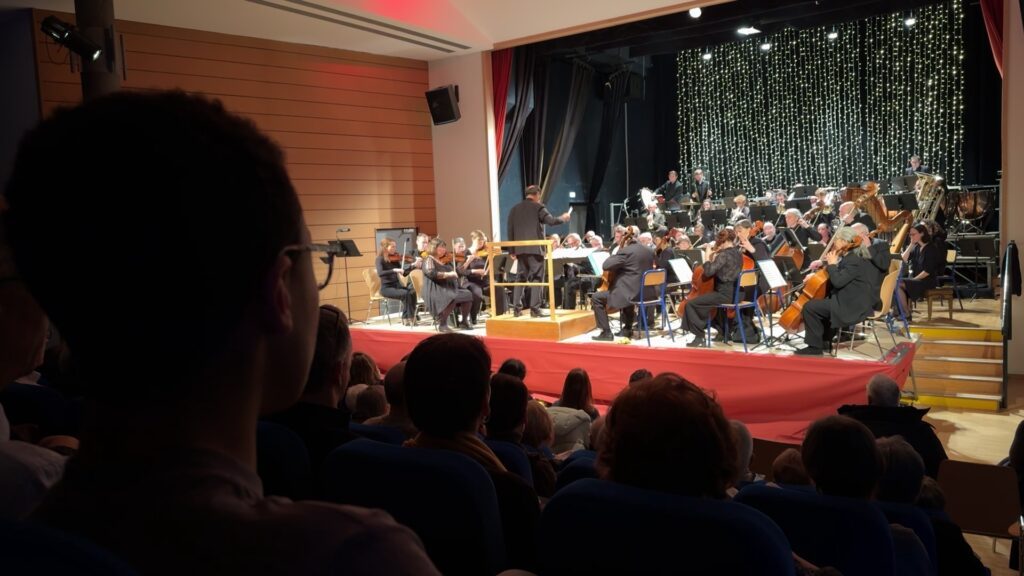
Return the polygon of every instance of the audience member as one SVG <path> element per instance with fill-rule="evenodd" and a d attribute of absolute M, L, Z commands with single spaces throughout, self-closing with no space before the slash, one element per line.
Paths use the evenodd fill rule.
<path fill-rule="evenodd" d="M 356 409 L 352 415 L 352 421 L 361 424 L 370 418 L 382 416 L 388 412 L 388 405 L 385 394 L 384 387 L 380 385 L 376 385 L 368 387 L 359 394 L 356 401 Z"/>
<path fill-rule="evenodd" d="M 589 415 L 582 410 L 566 407 L 553 405 L 547 409 L 554 428 L 554 439 L 551 445 L 551 450 L 556 454 L 560 454 L 587 449 L 589 445 L 589 440 L 592 421 Z"/>
<path fill-rule="evenodd" d="M 491 361 L 490 354 L 482 341 L 467 335 L 450 333 L 432 336 L 420 342 L 409 356 L 405 377 L 408 412 L 420 433 L 406 445 L 418 448 L 446 449 L 462 453 L 480 464 L 488 473 L 493 481 L 498 501 L 510 567 L 530 570 L 536 566 L 535 546 L 540 510 L 537 495 L 522 479 L 506 470 L 496 456 L 476 434 L 489 412 L 488 398 Z"/>
<path fill-rule="evenodd" d="M 877 443 L 883 464 L 883 472 L 879 484 L 877 496 L 879 500 L 911 505 L 920 501 L 925 475 L 924 461 L 913 447 L 901 437 L 894 436 L 878 439 Z M 947 518 L 936 515 L 930 515 L 936 539 L 938 572 L 940 576 L 967 575 L 988 576 L 988 572 L 965 539 L 959 527 Z M 938 500 L 944 503 L 940 488 L 935 481 L 928 488 L 933 494 L 929 497 L 935 501 L 934 491 L 938 491 Z"/>
<path fill-rule="evenodd" d="M 554 454 L 550 448 L 554 442 L 554 429 L 552 419 L 547 409 L 539 401 L 531 400 L 527 403 L 526 418 L 526 424 L 524 430 L 522 442 L 529 453 L 537 453 L 549 460 L 554 460 Z"/>
<path fill-rule="evenodd" d="M 315 350 L 319 292 L 312 262 L 314 250 L 279 148 L 249 122 L 226 112 L 220 103 L 178 92 L 121 92 L 55 112 L 23 138 L 7 190 L 10 209 L 2 218 L 21 278 L 68 343 L 91 399 L 80 450 L 34 515 L 34 519 L 94 541 L 145 574 L 306 574 L 344 571 L 351 574 L 436 574 L 417 537 L 383 512 L 323 503 L 294 503 L 284 498 L 264 498 L 255 467 L 257 416 L 283 410 L 299 399 Z M 70 238 L 77 256 L 53 260 L 68 250 Z M 53 159 L 61 159 L 61 170 L 53 171 Z"/>
<path fill-rule="evenodd" d="M 803 464 L 801 452 L 795 448 L 788 448 L 778 455 L 772 464 L 772 477 L 774 482 L 781 485 L 804 486 L 810 486 L 812 482 Z"/>
<path fill-rule="evenodd" d="M 588 373 L 583 368 L 573 368 L 567 375 L 564 381 L 561 397 L 552 405 L 585 411 L 592 421 L 598 419 L 599 413 L 593 403 L 591 382 Z"/>
<path fill-rule="evenodd" d="M 630 375 L 629 380 L 629 385 L 634 385 L 640 382 L 653 376 L 651 372 L 646 369 L 642 368 L 635 371 Z"/>
<path fill-rule="evenodd" d="M 366 384 L 350 384 L 346 390 L 342 404 L 339 406 L 351 414 L 357 410 L 357 401 L 360 394 L 370 386 Z"/>
<path fill-rule="evenodd" d="M 352 357 L 350 372 L 350 383 L 355 384 L 378 385 L 382 383 L 382 377 L 379 369 L 373 358 L 366 354 L 361 352 L 355 352 Z"/>
<path fill-rule="evenodd" d="M 387 426 L 400 429 L 407 438 L 414 437 L 417 431 L 408 414 L 405 398 L 404 372 L 406 364 L 402 361 L 391 367 L 386 374 L 384 380 L 384 390 L 389 409 L 387 413 L 383 415 L 367 419 L 364 423 L 368 425 Z"/>
<path fill-rule="evenodd" d="M 590 449 L 596 452 L 600 450 L 603 443 L 603 439 L 602 435 L 605 427 L 606 417 L 602 416 L 592 422 L 589 441 Z"/>
<path fill-rule="evenodd" d="M 298 401 L 283 411 L 264 417 L 264 419 L 281 424 L 295 432 L 303 441 L 309 453 L 311 467 L 315 476 L 319 473 L 326 457 L 333 449 L 356 437 L 349 431 L 350 413 L 338 407 L 347 392 L 350 372 L 349 367 L 352 356 L 352 344 L 347 319 L 342 311 L 332 305 L 322 305 L 319 311 L 315 349 L 306 384 Z"/>
<path fill-rule="evenodd" d="M 753 459 L 753 439 L 747 427 L 743 422 L 734 419 L 729 421 L 731 427 L 736 440 L 737 454 L 737 473 L 736 486 L 741 487 L 749 483 L 763 481 L 763 476 L 755 473 L 750 470 L 750 465 Z"/>
<path fill-rule="evenodd" d="M 530 462 L 535 492 L 541 497 L 550 497 L 554 491 L 556 476 L 553 463 L 549 458 L 523 444 L 523 439 L 526 426 L 528 405 L 530 402 L 528 390 L 520 379 L 508 374 L 496 373 L 491 378 L 489 406 L 490 413 L 486 426 L 488 439 L 509 442 L 521 447 Z"/>
<path fill-rule="evenodd" d="M 676 374 L 663 373 L 650 380 L 625 389 L 619 394 L 608 413 L 603 445 L 598 457 L 597 466 L 601 477 L 624 484 L 696 497 L 724 498 L 728 487 L 737 477 L 737 452 L 733 433 L 718 403 L 699 388 Z"/>
<path fill-rule="evenodd" d="M 19 377 L 32 371 L 41 362 L 47 333 L 47 319 L 40 308 L 17 275 L 2 239 L 0 239 L 0 351 L 0 390 Z M 24 518 L 41 502 L 46 492 L 63 474 L 65 458 L 52 450 L 24 442 L 10 440 L 10 425 L 0 405 L 0 520 L 14 520 Z"/>
<path fill-rule="evenodd" d="M 929 409 L 900 405 L 900 392 L 898 384 L 885 374 L 875 374 L 867 384 L 867 405 L 844 405 L 837 410 L 839 414 L 855 419 L 866 425 L 876 438 L 900 435 L 916 449 L 925 462 L 926 474 L 934 478 L 937 477 L 939 464 L 948 457 L 931 424 L 923 420 Z"/>
<path fill-rule="evenodd" d="M 505 360 L 497 372 L 511 375 L 519 378 L 525 382 L 527 371 L 525 364 L 521 360 L 514 358 L 510 358 Z"/>

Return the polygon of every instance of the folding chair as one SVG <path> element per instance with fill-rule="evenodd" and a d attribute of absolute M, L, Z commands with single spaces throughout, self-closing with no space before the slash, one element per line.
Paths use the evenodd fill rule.
<path fill-rule="evenodd" d="M 674 334 L 671 327 L 665 296 L 665 290 L 667 279 L 666 269 L 651 269 L 643 272 L 641 285 L 636 303 L 639 308 L 640 325 L 646 336 L 649 348 L 651 346 L 649 328 L 646 311 L 646 305 L 661 304 L 662 328 L 667 328 L 671 339 L 674 343 Z M 650 300 L 645 298 L 645 291 L 653 287 L 657 288 L 658 297 Z"/>
<path fill-rule="evenodd" d="M 865 336 L 868 328 L 874 337 L 879 351 L 880 360 L 884 360 L 887 351 L 882 349 L 875 327 L 875 322 L 880 321 L 885 323 L 892 339 L 894 349 L 898 345 L 892 332 L 891 307 L 902 266 L 902 261 L 894 260 L 890 265 L 890 272 L 884 277 L 880 291 L 880 298 L 882 302 L 882 309 L 873 315 L 866 318 L 852 327 L 840 327 L 838 343 L 832 353 L 835 357 L 838 353 L 838 348 L 842 345 L 843 334 L 849 334 L 849 340 L 850 350 L 853 350 L 855 338 L 858 328 Z"/>
<path fill-rule="evenodd" d="M 367 323 L 370 318 L 370 312 L 374 303 L 379 303 L 387 319 L 389 325 L 391 325 L 389 303 L 388 299 L 381 295 L 381 281 L 375 268 L 365 268 L 362 274 L 369 291 L 369 302 L 366 317 Z"/>
<path fill-rule="evenodd" d="M 937 278 L 937 285 L 941 287 L 946 280 L 951 283 L 954 295 L 958 301 L 961 311 L 965 311 L 958 287 L 957 280 L 956 265 L 957 251 L 954 249 L 947 249 L 946 254 L 946 264 L 950 271 L 950 275 L 942 275 Z"/>
<path fill-rule="evenodd" d="M 753 308 L 762 332 L 764 334 L 763 315 L 758 304 L 758 278 L 756 269 L 742 270 L 736 285 L 733 302 L 718 305 L 722 322 L 723 335 L 728 332 L 728 318 L 726 312 L 730 310 L 734 311 L 737 324 L 739 328 L 744 351 L 748 352 L 746 336 L 741 317 L 742 309 Z M 754 293 L 751 301 L 742 300 L 743 288 L 754 286 Z M 706 328 L 707 334 L 707 341 L 711 342 L 711 328 L 712 316 L 709 315 Z"/>

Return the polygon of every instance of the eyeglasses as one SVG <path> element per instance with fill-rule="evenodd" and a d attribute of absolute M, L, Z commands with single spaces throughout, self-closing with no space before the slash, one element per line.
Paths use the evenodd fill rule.
<path fill-rule="evenodd" d="M 285 246 L 281 251 L 281 254 L 287 254 L 294 259 L 299 253 L 310 252 L 314 257 L 311 258 L 314 275 L 317 284 L 318 290 L 323 290 L 330 282 L 333 272 L 333 264 L 335 257 L 335 252 L 329 244 L 321 244 L 312 243 L 308 244 L 298 244 Z"/>

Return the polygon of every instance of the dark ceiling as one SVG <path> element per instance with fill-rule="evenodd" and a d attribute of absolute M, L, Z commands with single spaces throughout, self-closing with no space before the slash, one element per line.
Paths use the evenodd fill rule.
<path fill-rule="evenodd" d="M 686 49 L 711 47 L 744 39 L 736 32 L 739 27 L 754 25 L 765 35 L 789 28 L 800 29 L 824 26 L 863 19 L 876 15 L 903 11 L 908 12 L 920 6 L 937 3 L 943 0 L 737 0 L 730 3 L 706 7 L 699 19 L 691 18 L 687 12 L 683 12 L 552 40 L 539 45 L 541 52 L 553 56 L 570 56 L 587 55 L 593 57 L 601 53 L 615 52 L 625 59 L 662 54 L 676 53 Z"/>

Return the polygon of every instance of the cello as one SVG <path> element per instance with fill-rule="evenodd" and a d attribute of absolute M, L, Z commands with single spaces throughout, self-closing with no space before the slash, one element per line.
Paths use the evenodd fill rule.
<path fill-rule="evenodd" d="M 826 291 L 828 283 L 828 273 L 824 266 L 809 277 L 800 288 L 800 292 L 798 296 L 782 313 L 779 318 L 778 323 L 786 332 L 795 333 L 803 329 L 804 324 L 802 314 L 803 306 L 811 300 L 822 299 L 826 298 Z M 822 254 L 829 254 L 840 230 L 844 229 L 845 225 L 841 221 L 839 225 Z"/>
<path fill-rule="evenodd" d="M 694 267 L 691 283 L 691 288 L 687 295 L 679 303 L 676 310 L 676 314 L 678 318 L 682 318 L 685 313 L 685 309 L 688 302 L 693 300 L 700 296 L 714 291 L 715 287 L 715 277 L 704 277 L 703 270 L 703 263 Z M 710 254 L 713 254 L 722 248 L 720 244 L 708 254 L 705 259 L 710 258 Z M 711 314 L 716 313 L 713 308 Z"/>

